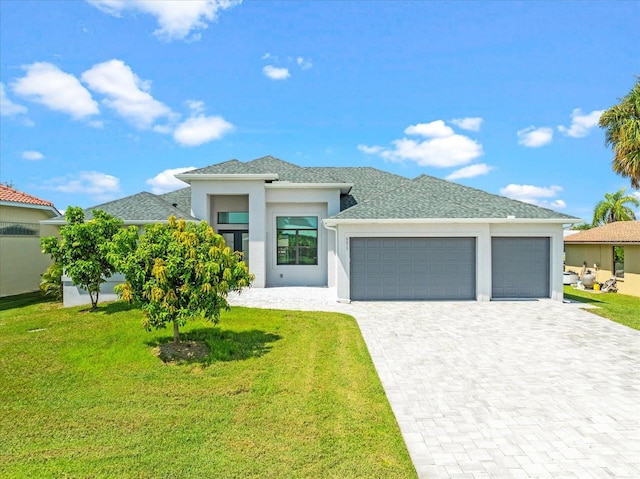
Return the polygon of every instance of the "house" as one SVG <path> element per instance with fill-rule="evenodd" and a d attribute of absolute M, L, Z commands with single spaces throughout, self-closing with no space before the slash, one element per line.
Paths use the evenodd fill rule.
<path fill-rule="evenodd" d="M 255 276 L 253 287 L 314 286 L 335 288 L 337 300 L 486 300 L 510 298 L 543 298 L 562 299 L 563 224 L 579 222 L 578 218 L 425 175 L 411 179 L 368 167 L 301 167 L 270 156 L 246 162 L 232 160 L 189 171 L 175 176 L 191 186 L 165 195 L 142 193 L 89 209 L 100 208 L 132 224 L 165 221 L 169 213 L 191 220 L 206 220 L 235 250 L 242 251 L 251 271 Z"/>
<path fill-rule="evenodd" d="M 52 203 L 4 185 L 0 185 L 0 297 L 35 291 L 39 290 L 40 276 L 48 267 L 51 263 L 50 257 L 42 254 L 40 244 L 40 237 L 55 234 L 56 228 L 39 224 L 40 220 L 61 217 L 59 212 Z"/>
<path fill-rule="evenodd" d="M 619 293 L 640 296 L 640 221 L 619 221 L 576 233 L 564 239 L 565 247 L 565 270 L 581 273 L 584 266 L 596 273 L 596 281 L 603 282 L 612 277 L 616 277 L 616 286 Z"/>

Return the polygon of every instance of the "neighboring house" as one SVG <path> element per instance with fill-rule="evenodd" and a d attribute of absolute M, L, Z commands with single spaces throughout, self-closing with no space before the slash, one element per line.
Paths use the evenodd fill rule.
<path fill-rule="evenodd" d="M 640 221 L 618 221 L 580 232 L 565 238 L 565 269 L 581 274 L 583 267 L 590 269 L 596 274 L 596 281 L 603 282 L 612 277 L 616 277 L 617 288 L 620 293 L 640 296 Z"/>
<path fill-rule="evenodd" d="M 190 220 L 206 220 L 235 250 L 242 251 L 255 278 L 253 287 L 316 286 L 335 288 L 338 300 L 486 300 L 510 298 L 562 298 L 563 225 L 579 222 L 578 218 L 428 176 L 410 179 L 368 167 L 302 167 L 269 156 L 246 162 L 232 160 L 176 175 L 191 187 L 163 195 L 139 194 L 89 209 L 100 208 L 134 225 L 165 220 L 170 213 Z"/>
<path fill-rule="evenodd" d="M 40 237 L 55 234 L 57 230 L 50 226 L 40 225 L 40 220 L 61 217 L 59 212 L 52 203 L 0 184 L 0 297 L 35 291 L 39 290 L 40 276 L 48 267 L 51 263 L 50 257 L 41 253 Z"/>

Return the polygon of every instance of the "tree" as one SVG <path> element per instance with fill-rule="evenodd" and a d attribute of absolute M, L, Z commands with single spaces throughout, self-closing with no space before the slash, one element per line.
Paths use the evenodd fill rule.
<path fill-rule="evenodd" d="M 111 243 L 109 257 L 118 271 L 124 274 L 126 281 L 115 289 L 122 299 L 138 305 L 144 312 L 143 325 L 147 330 L 165 328 L 169 323 L 173 323 L 173 340 L 176 345 L 180 342 L 179 328 L 192 318 L 205 318 L 216 324 L 219 320 L 221 310 L 229 310 L 227 299 L 229 291 L 239 292 L 245 287 L 249 287 L 253 279 L 239 253 L 234 253 L 206 222 L 188 223 L 171 216 L 166 224 L 148 225 L 140 237 L 135 226 L 119 232 Z"/>
<path fill-rule="evenodd" d="M 39 287 L 42 293 L 46 296 L 50 296 L 57 300 L 63 300 L 62 268 L 59 263 L 53 262 L 41 276 L 41 280 L 39 284 Z"/>
<path fill-rule="evenodd" d="M 614 193 L 605 193 L 605 199 L 598 202 L 594 210 L 593 221 L 593 226 L 597 226 L 617 221 L 628 221 L 636 219 L 633 210 L 625 204 L 630 203 L 637 207 L 640 206 L 640 201 L 635 197 L 631 195 L 625 195 L 626 189 L 623 188 Z"/>
<path fill-rule="evenodd" d="M 613 148 L 614 156 L 612 163 L 613 170 L 625 177 L 629 177 L 634 188 L 640 188 L 640 76 L 635 84 L 630 93 L 621 99 L 620 103 L 606 110 L 600 117 L 599 126 L 605 130 L 605 143 Z"/>
<path fill-rule="evenodd" d="M 96 309 L 99 297 L 100 285 L 116 271 L 107 259 L 107 245 L 115 234 L 122 229 L 122 221 L 101 210 L 94 210 L 92 220 L 86 222 L 83 210 L 79 207 L 68 207 L 65 213 L 66 224 L 60 228 L 60 239 L 54 236 L 42 238 L 41 245 L 45 254 L 49 254 L 54 262 L 59 264 L 75 285 L 82 287 L 89 292 L 92 309 Z"/>

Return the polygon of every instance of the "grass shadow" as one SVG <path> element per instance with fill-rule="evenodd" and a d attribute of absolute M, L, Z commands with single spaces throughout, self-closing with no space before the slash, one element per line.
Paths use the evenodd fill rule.
<path fill-rule="evenodd" d="M 217 326 L 209 328 L 201 328 L 181 333 L 180 338 L 182 343 L 204 343 L 209 349 L 208 354 L 203 358 L 194 358 L 178 361 L 182 363 L 198 363 L 206 365 L 218 362 L 228 362 L 245 360 L 260 357 L 268 353 L 272 348 L 271 344 L 281 339 L 279 335 L 258 330 L 240 331 L 223 330 Z M 162 348 L 163 345 L 167 345 L 173 341 L 173 336 L 162 336 L 146 343 L 150 346 Z"/>
<path fill-rule="evenodd" d="M 123 301 L 114 301 L 109 303 L 99 304 L 96 310 L 87 309 L 88 312 L 103 313 L 108 315 L 115 314 L 127 311 L 138 309 L 134 304 Z"/>
<path fill-rule="evenodd" d="M 0 311 L 4 311 L 29 306 L 40 303 L 51 303 L 60 302 L 39 292 L 31 292 L 22 294 L 4 297 L 0 299 Z"/>
<path fill-rule="evenodd" d="M 591 298 L 574 295 L 570 293 L 564 293 L 564 296 L 563 296 L 565 300 L 573 301 L 583 303 L 602 303 L 604 302 L 593 298 Z"/>

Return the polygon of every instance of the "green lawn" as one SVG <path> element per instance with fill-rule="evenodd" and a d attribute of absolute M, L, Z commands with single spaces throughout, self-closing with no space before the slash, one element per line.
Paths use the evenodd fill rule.
<path fill-rule="evenodd" d="M 569 286 L 564 286 L 564 295 L 565 299 L 573 300 L 586 303 L 597 306 L 595 309 L 586 309 L 591 312 L 637 330 L 640 330 L 640 297 L 633 296 L 614 293 L 598 293 L 587 290 L 579 290 Z"/>
<path fill-rule="evenodd" d="M 409 478 L 417 476 L 354 318 L 334 313 L 294 312 L 237 308 L 224 314 L 218 327 L 199 321 L 184 329 L 187 339 L 205 339 L 213 351 L 205 363 L 165 364 L 154 356 L 153 348 L 172 337 L 169 330 L 146 333 L 140 325 L 141 313 L 121 303 L 102 304 L 97 312 L 84 312 L 79 308 L 63 308 L 34 294 L 0 300 L 0 477 L 21 478 L 46 477 L 227 478 Z"/>

